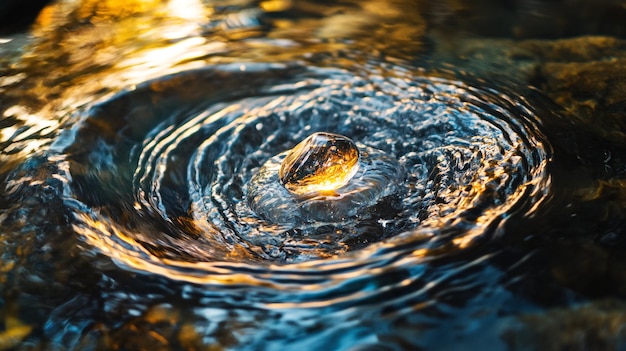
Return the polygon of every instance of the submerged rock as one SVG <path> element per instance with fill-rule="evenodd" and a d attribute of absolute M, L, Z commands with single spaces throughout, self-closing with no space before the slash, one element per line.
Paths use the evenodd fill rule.
<path fill-rule="evenodd" d="M 502 336 L 508 344 L 510 350 L 535 350 L 539 351 L 562 350 L 622 350 L 626 344 L 626 331 L 623 326 L 626 322 L 625 305 L 614 300 L 606 300 L 592 303 L 575 308 L 567 309 L 556 309 L 536 314 L 521 315 L 518 320 L 521 324 L 505 331 Z"/>
<path fill-rule="evenodd" d="M 474 38 L 465 39 L 455 45 L 445 45 L 445 39 L 433 56 L 433 62 L 446 62 L 478 76 L 496 82 L 501 79 L 501 71 L 508 70 L 507 79 L 517 84 L 534 86 L 564 108 L 563 114 L 588 126 L 592 133 L 618 145 L 626 146 L 626 123 L 623 118 L 626 113 L 626 40 L 610 37 L 587 36 L 575 38 L 552 40 L 532 40 L 516 41 L 508 39 Z"/>
<path fill-rule="evenodd" d="M 617 144 L 624 145 L 626 133 L 626 124 L 623 119 L 626 112 L 626 41 L 604 37 L 585 37 L 549 42 L 533 41 L 523 42 L 518 45 L 530 51 L 538 60 L 533 71 L 528 78 L 528 82 L 539 88 L 568 111 L 574 117 L 590 126 L 597 133 Z"/>
<path fill-rule="evenodd" d="M 488 0 L 447 0 L 436 2 L 421 1 L 420 5 L 423 11 L 431 21 L 431 27 L 441 31 L 471 34 L 492 37 L 513 37 L 518 39 L 535 38 L 554 38 L 587 35 L 607 35 L 622 36 L 626 35 L 626 28 L 623 24 L 626 13 L 626 7 L 623 1 L 615 0 L 516 0 L 510 1 Z"/>

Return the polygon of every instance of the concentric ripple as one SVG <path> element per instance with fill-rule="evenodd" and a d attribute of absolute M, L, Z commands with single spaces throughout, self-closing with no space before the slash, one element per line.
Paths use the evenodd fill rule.
<path fill-rule="evenodd" d="M 545 165 L 550 155 L 531 108 L 522 100 L 494 90 L 484 89 L 456 81 L 427 77 L 394 67 L 382 74 L 373 69 L 358 74 L 345 70 L 266 64 L 229 65 L 181 73 L 144 84 L 92 107 L 74 132 L 74 142 L 66 149 L 69 183 L 66 202 L 73 209 L 76 229 L 90 249 L 115 259 L 124 268 L 159 273 L 171 278 L 206 284 L 234 282 L 290 289 L 305 283 L 342 282 L 342 276 L 368 272 L 409 260 L 418 262 L 442 250 L 461 250 L 490 237 L 501 222 L 516 211 L 530 212 L 541 199 L 548 181 Z M 314 132 L 340 133 L 380 157 L 396 160 L 398 174 L 380 183 L 393 183 L 393 190 L 369 192 L 362 200 L 378 204 L 347 218 L 317 217 L 303 221 L 282 221 L 270 216 L 261 216 L 251 206 L 249 184 L 268 161 L 289 149 Z M 322 206 L 315 211 L 334 212 Z"/>

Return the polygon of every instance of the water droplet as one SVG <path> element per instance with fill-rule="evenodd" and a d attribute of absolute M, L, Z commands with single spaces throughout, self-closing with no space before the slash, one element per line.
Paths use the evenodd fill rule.
<path fill-rule="evenodd" d="M 287 155 L 281 165 L 279 172 L 279 178 L 282 184 L 291 192 L 298 195 L 302 195 L 317 192 L 333 191 L 346 185 L 356 173 L 359 167 L 359 151 L 355 143 L 350 139 L 341 135 L 329 133 L 314 133 L 295 146 Z"/>

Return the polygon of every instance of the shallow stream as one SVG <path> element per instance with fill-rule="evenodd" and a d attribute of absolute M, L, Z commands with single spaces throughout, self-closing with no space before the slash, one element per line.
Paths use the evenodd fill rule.
<path fill-rule="evenodd" d="M 490 48 L 518 45 L 509 38 L 493 41 L 494 34 L 519 40 L 543 35 L 542 40 L 588 34 L 623 34 L 620 26 L 593 27 L 593 12 L 589 12 L 589 26 L 575 27 L 561 20 L 561 31 L 538 30 L 530 13 L 546 16 L 556 13 L 555 6 L 524 0 L 507 7 L 459 2 L 366 1 L 359 2 L 147 0 L 119 1 L 59 1 L 45 8 L 30 31 L 0 40 L 0 349 L 35 350 L 527 350 L 615 350 L 626 346 L 626 276 L 625 153 L 621 130 L 608 122 L 588 120 L 555 94 L 548 83 L 523 76 L 533 60 L 514 51 L 504 62 Z M 334 189 L 298 195 L 285 188 L 278 171 L 288 152 L 313 133 L 334 133 L 354 141 L 360 156 L 350 180 Z M 461 56 L 453 46 L 475 45 L 471 55 Z M 516 13 L 514 24 L 501 20 Z M 609 99 L 597 95 L 597 105 Z"/>

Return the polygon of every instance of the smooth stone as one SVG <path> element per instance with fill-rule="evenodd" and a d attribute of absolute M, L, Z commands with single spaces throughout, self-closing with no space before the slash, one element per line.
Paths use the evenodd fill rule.
<path fill-rule="evenodd" d="M 311 135 L 295 146 L 287 155 L 281 165 L 279 172 L 279 178 L 282 185 L 293 194 L 302 195 L 318 192 L 326 192 L 335 190 L 345 186 L 356 173 L 359 167 L 360 154 L 356 145 L 351 139 L 338 134 L 317 132 Z"/>

